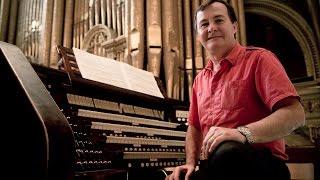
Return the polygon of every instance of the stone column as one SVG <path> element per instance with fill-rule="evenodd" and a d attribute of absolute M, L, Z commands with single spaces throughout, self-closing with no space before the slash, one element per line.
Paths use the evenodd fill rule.
<path fill-rule="evenodd" d="M 26 31 L 27 37 L 26 41 L 27 47 L 25 52 L 27 53 L 25 54 L 27 57 L 31 57 L 32 43 L 31 35 L 32 33 L 30 27 L 31 27 L 32 17 L 32 10 L 33 12 L 32 5 L 33 1 L 28 1 L 27 10 L 27 15 L 26 13 L 27 18 L 27 22 Z"/>
<path fill-rule="evenodd" d="M 184 24 L 183 19 L 184 19 L 183 15 L 183 11 L 184 7 L 183 4 L 183 0 L 178 0 L 178 11 L 179 33 L 178 31 L 179 39 L 179 56 L 178 60 L 179 66 L 177 70 L 179 73 L 178 78 L 179 76 L 179 91 L 175 93 L 177 93 L 177 99 L 184 101 L 184 96 L 185 74 L 185 67 L 184 48 L 184 29 L 185 29 L 183 25 Z"/>
<path fill-rule="evenodd" d="M 246 32 L 245 17 L 244 4 L 243 0 L 238 0 L 238 7 L 239 11 L 238 9 L 239 17 L 238 15 L 239 19 L 238 17 L 239 21 L 238 19 L 240 34 L 240 43 L 245 46 L 247 44 L 246 39 Z"/>
<path fill-rule="evenodd" d="M 32 0 L 31 10 L 32 10 L 30 14 L 30 25 L 31 29 L 29 29 L 30 35 L 31 35 L 30 37 L 31 47 L 30 56 L 33 62 L 35 62 L 35 58 L 34 60 L 35 54 L 35 45 L 36 47 L 35 38 L 35 21 L 36 5 L 36 0 Z"/>
<path fill-rule="evenodd" d="M 63 42 L 63 46 L 66 47 L 71 48 L 72 46 L 72 35 L 73 23 L 74 5 L 74 0 L 66 0 L 65 14 L 64 23 L 64 29 Z"/>
<path fill-rule="evenodd" d="M 188 93 L 190 98 L 191 96 L 192 87 L 193 81 L 193 61 L 192 44 L 193 32 L 192 34 L 193 24 L 193 18 L 191 15 L 191 10 L 190 12 L 191 6 L 190 0 L 184 0 L 184 21 L 185 35 L 184 40 L 185 38 L 185 66 L 188 82 Z"/>
<path fill-rule="evenodd" d="M 85 29 L 85 14 L 87 11 L 85 8 L 85 2 L 84 0 L 80 0 L 79 4 L 80 8 L 79 13 L 79 19 L 80 17 L 79 23 L 77 23 L 79 27 L 79 35 L 80 49 L 82 49 L 84 44 L 83 39 L 84 39 Z"/>
<path fill-rule="evenodd" d="M 11 0 L 10 10 L 9 23 L 8 39 L 7 42 L 13 44 L 14 44 L 15 41 L 16 31 L 17 18 L 18 2 L 17 0 Z M 0 25 L 1 27 L 1 23 Z"/>
<path fill-rule="evenodd" d="M 7 37 L 8 26 L 8 22 L 10 7 L 10 0 L 2 0 L 3 1 L 0 1 L 1 5 L 0 3 L 0 41 L 6 41 Z"/>
<path fill-rule="evenodd" d="M 130 44 L 132 64 L 134 67 L 142 69 L 144 68 L 144 55 L 145 43 L 144 45 L 145 38 L 145 34 L 144 9 L 144 5 L 145 1 L 143 0 L 131 0 L 131 9 L 130 32 L 129 37 L 130 35 Z"/>
<path fill-rule="evenodd" d="M 126 0 L 125 3 L 125 19 L 124 34 L 126 38 L 126 48 L 124 52 L 124 62 L 126 62 L 128 64 L 132 65 L 131 56 L 131 46 L 130 42 L 131 42 L 130 34 L 130 30 L 131 18 L 130 20 L 131 14 L 130 15 L 131 9 L 131 1 Z"/>
<path fill-rule="evenodd" d="M 117 15 L 116 2 L 118 0 L 112 0 L 112 29 L 116 31 L 117 27 L 117 17 L 116 19 Z"/>
<path fill-rule="evenodd" d="M 126 17 L 127 18 L 125 13 L 126 11 L 126 5 L 124 1 L 125 0 L 121 0 L 121 5 L 120 3 L 121 7 L 121 13 L 122 19 L 121 23 L 122 21 L 121 27 L 122 25 L 122 35 L 126 34 L 125 33 L 125 30 L 126 26 L 125 28 L 126 24 L 125 26 L 126 21 Z"/>
<path fill-rule="evenodd" d="M 84 26 L 84 34 L 86 34 L 89 30 L 89 10 L 90 12 L 89 5 L 89 1 L 85 0 L 84 3 L 84 20 L 83 24 L 84 22 L 83 28 Z"/>
<path fill-rule="evenodd" d="M 314 30 L 315 36 L 318 46 L 319 50 L 320 48 L 320 34 L 319 17 L 319 12 L 317 12 L 315 7 L 317 2 L 314 1 L 316 0 L 307 0 L 309 11 L 309 13 L 311 17 Z M 320 7 L 320 3 L 319 1 L 319 5 Z M 319 8 L 318 11 L 320 11 Z M 318 68 L 320 68 L 319 66 Z"/>
<path fill-rule="evenodd" d="M 62 41 L 63 20 L 64 16 L 64 0 L 55 0 L 54 3 L 53 15 L 52 32 L 51 42 L 50 63 L 50 67 L 54 67 L 56 68 L 58 60 L 59 59 L 58 54 L 56 48 L 57 45 L 61 45 Z"/>
<path fill-rule="evenodd" d="M 96 25 L 100 23 L 100 19 L 101 9 L 101 5 L 100 0 L 95 0 L 94 6 L 95 8 L 95 21 L 94 25 Z"/>
<path fill-rule="evenodd" d="M 89 15 L 89 29 L 91 29 L 95 24 L 95 11 L 94 2 L 95 1 L 91 0 L 89 2 L 89 11 L 88 9 L 89 13 L 88 13 Z"/>
<path fill-rule="evenodd" d="M 176 98 L 176 94 L 173 92 L 179 92 L 178 87 L 179 89 L 179 83 L 178 78 L 179 74 L 177 69 L 178 67 L 179 47 L 178 49 L 179 37 L 178 32 L 179 34 L 178 18 L 177 14 L 178 10 L 178 2 L 170 0 L 162 0 L 162 9 L 163 15 L 162 13 L 163 47 L 163 56 L 165 75 L 167 95 L 170 98 Z"/>
<path fill-rule="evenodd" d="M 146 14 L 147 22 L 147 56 L 148 54 L 147 70 L 153 73 L 156 77 L 160 77 L 161 57 L 162 46 L 161 19 L 161 0 L 147 0 L 147 16 Z"/>
<path fill-rule="evenodd" d="M 107 0 L 107 26 L 110 28 L 112 28 L 112 0 Z"/>
<path fill-rule="evenodd" d="M 235 11 L 236 15 L 238 19 L 238 33 L 237 31 L 236 36 L 241 45 L 246 45 L 246 37 L 245 20 L 244 4 L 243 0 L 231 0 L 230 4 L 232 5 Z"/>
<path fill-rule="evenodd" d="M 22 5 L 23 5 L 23 1 L 20 1 L 19 4 L 18 10 L 19 12 L 17 20 L 16 38 L 15 43 L 20 49 L 22 49 L 21 46 L 22 48 L 22 44 L 23 40 L 22 42 L 23 27 L 23 23 L 24 21 L 22 17 L 23 17 L 22 14 L 24 13 L 24 9 Z M 0 7 L 1 9 L 1 4 Z"/>
<path fill-rule="evenodd" d="M 101 24 L 104 24 L 105 26 L 106 22 L 106 0 L 101 0 L 101 4 L 100 2 L 101 6 Z"/>
<path fill-rule="evenodd" d="M 116 13 L 117 11 L 116 16 L 117 14 L 116 18 L 117 16 L 116 20 L 117 18 L 117 33 L 119 37 L 122 33 L 122 14 L 121 5 L 121 1 L 119 0 L 117 0 L 117 4 L 116 5 L 117 9 Z"/>
<path fill-rule="evenodd" d="M 196 39 L 196 36 L 194 36 L 194 42 L 193 47 L 194 53 L 195 69 L 196 74 L 202 70 L 203 66 L 203 57 L 202 46 L 200 42 Z M 192 17 L 194 17 L 196 9 L 197 9 L 200 4 L 200 1 L 198 0 L 193 0 L 192 3 L 192 8 L 193 10 Z"/>
<path fill-rule="evenodd" d="M 36 33 L 35 36 L 36 45 L 35 54 L 35 58 L 37 61 L 38 64 L 39 62 L 39 48 L 40 50 L 39 46 L 40 40 L 39 34 L 40 30 L 40 21 L 42 13 L 43 13 L 42 9 L 43 3 L 42 5 L 42 0 L 37 0 L 36 6 L 37 6 L 36 18 L 35 19 L 36 23 L 35 32 Z"/>
<path fill-rule="evenodd" d="M 51 45 L 52 23 L 53 17 L 53 2 L 55 1 L 49 0 L 44 0 L 43 3 L 43 9 L 41 22 L 41 26 L 42 28 L 40 32 L 40 40 L 41 38 L 40 45 L 39 54 L 40 64 L 42 64 L 46 66 L 49 66 L 49 62 Z"/>
<path fill-rule="evenodd" d="M 77 44 L 78 43 L 77 36 L 78 35 L 77 28 L 78 24 L 77 26 L 78 18 L 78 8 L 79 0 L 75 0 L 74 5 L 74 10 L 73 23 L 72 30 L 73 28 L 73 33 L 72 38 L 73 36 L 73 43 L 72 41 L 73 47 L 77 48 L 78 47 Z"/>

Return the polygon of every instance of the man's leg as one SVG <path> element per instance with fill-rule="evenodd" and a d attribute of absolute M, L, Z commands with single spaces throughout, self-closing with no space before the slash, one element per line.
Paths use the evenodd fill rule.
<path fill-rule="evenodd" d="M 218 180 L 251 179 L 243 175 L 247 172 L 241 173 L 247 169 L 243 167 L 244 162 L 248 163 L 251 167 L 253 163 L 252 157 L 245 154 L 250 154 L 251 148 L 241 143 L 236 142 L 232 141 L 227 141 L 220 144 L 216 149 L 210 156 L 208 160 L 201 161 L 199 168 L 199 170 L 195 172 L 190 179 L 193 180 L 212 180 L 210 179 Z M 184 180 L 185 173 L 181 173 L 180 180 Z"/>
<path fill-rule="evenodd" d="M 269 150 L 256 150 L 249 145 L 233 141 L 227 141 L 220 144 L 216 149 L 210 156 L 208 162 L 208 169 L 202 172 L 207 172 L 209 179 L 221 180 L 236 179 L 256 180 L 269 179 L 290 180 L 290 175 L 287 167 L 284 162 L 273 156 Z"/>

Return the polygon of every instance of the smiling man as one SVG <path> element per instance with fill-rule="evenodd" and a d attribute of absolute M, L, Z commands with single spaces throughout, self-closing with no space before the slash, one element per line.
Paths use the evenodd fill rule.
<path fill-rule="evenodd" d="M 284 160 L 288 158 L 285 152 L 285 145 L 283 137 L 289 134 L 298 127 L 304 124 L 305 114 L 298 95 L 280 62 L 274 54 L 266 49 L 253 47 L 243 47 L 237 41 L 235 35 L 238 29 L 237 20 L 233 8 L 223 0 L 210 0 L 203 3 L 195 13 L 195 29 L 198 39 L 211 56 L 207 65 L 195 78 L 189 112 L 189 125 L 186 137 L 186 164 L 175 168 L 173 172 L 167 179 L 173 180 L 184 179 L 212 179 L 216 180 L 237 179 L 280 179 L 290 180 L 290 174 Z M 201 156 L 204 160 L 200 164 L 200 171 L 194 172 Z"/>

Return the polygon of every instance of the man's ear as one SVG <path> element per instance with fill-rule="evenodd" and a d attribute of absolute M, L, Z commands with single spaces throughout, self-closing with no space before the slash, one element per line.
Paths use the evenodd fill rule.
<path fill-rule="evenodd" d="M 233 24 L 233 33 L 235 34 L 238 30 L 238 24 L 236 20 Z"/>

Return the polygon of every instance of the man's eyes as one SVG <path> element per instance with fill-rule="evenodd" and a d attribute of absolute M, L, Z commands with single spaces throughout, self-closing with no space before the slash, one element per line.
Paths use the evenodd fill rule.
<path fill-rule="evenodd" d="M 216 19 L 214 20 L 215 24 L 221 24 L 225 21 L 222 19 Z M 209 22 L 206 22 L 199 25 L 201 26 L 199 27 L 203 28 L 207 27 L 209 24 Z"/>
<path fill-rule="evenodd" d="M 208 26 L 209 23 L 202 23 L 200 26 L 200 27 L 204 27 Z"/>
<path fill-rule="evenodd" d="M 223 22 L 225 20 L 221 19 L 217 19 L 216 18 L 215 23 L 219 24 Z"/>

